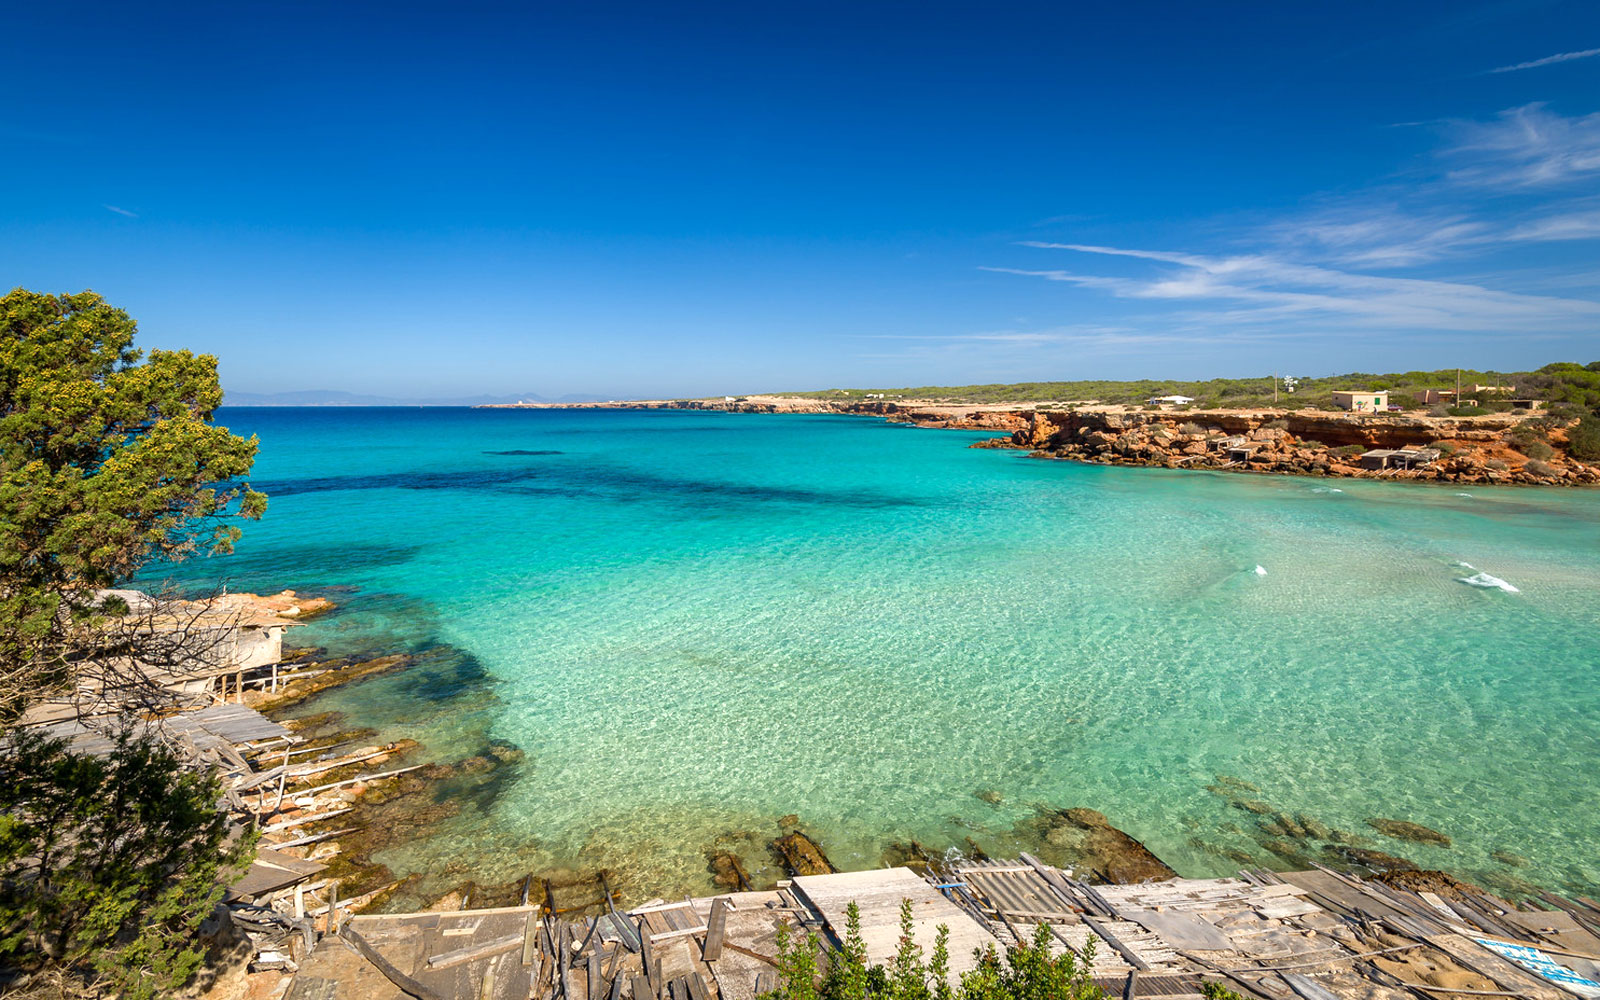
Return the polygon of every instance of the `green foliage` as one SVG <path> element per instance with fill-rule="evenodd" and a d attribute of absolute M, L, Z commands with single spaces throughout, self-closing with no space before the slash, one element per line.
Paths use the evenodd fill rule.
<path fill-rule="evenodd" d="M 1360 445 L 1344 445 L 1334 449 L 1334 454 L 1344 457 L 1355 457 L 1365 452 L 1367 449 Z"/>
<path fill-rule="evenodd" d="M 1215 981 L 1203 981 L 1201 985 L 1201 995 L 1208 1000 L 1245 1000 L 1240 994 L 1227 987 L 1223 983 Z"/>
<path fill-rule="evenodd" d="M 1522 449 L 1529 458 L 1542 461 L 1547 460 L 1553 457 L 1554 451 L 1551 445 L 1541 440 L 1535 440 L 1530 442 Z"/>
<path fill-rule="evenodd" d="M 11 744 L 0 763 L 0 958 L 30 966 L 47 959 L 86 979 L 93 978 L 134 1000 L 165 995 L 190 980 L 204 955 L 196 940 L 200 924 L 223 896 L 223 878 L 241 869 L 254 851 L 254 833 L 229 839 L 227 815 L 219 810 L 220 785 L 214 776 L 182 770 L 178 759 L 152 736 L 121 733 L 105 758 L 71 753 L 66 743 L 20 729 L 10 733 Z"/>
<path fill-rule="evenodd" d="M 17 289 L 0 298 L 0 517 L 0 724 L 16 720 L 32 696 L 69 683 L 75 664 L 86 661 L 82 645 L 95 630 L 92 590 L 122 583 L 151 560 L 179 560 L 193 553 L 227 551 L 239 534 L 231 519 L 260 517 L 266 498 L 236 482 L 250 470 L 257 445 L 209 422 L 222 397 L 214 357 L 182 351 L 152 351 L 146 359 L 133 345 L 135 322 L 93 293 L 53 296 Z"/>
<path fill-rule="evenodd" d="M 1523 465 L 1524 472 L 1544 478 L 1555 478 L 1559 476 L 1560 472 L 1542 460 L 1531 459 Z"/>
<path fill-rule="evenodd" d="M 1464 406 L 1452 406 L 1446 407 L 1446 414 L 1450 416 L 1460 417 L 1467 416 L 1479 416 L 1487 414 L 1490 410 L 1481 406 L 1462 405 Z"/>
<path fill-rule="evenodd" d="M 1600 416 L 1586 415 L 1567 431 L 1568 451 L 1573 457 L 1585 461 L 1600 461 Z"/>
<path fill-rule="evenodd" d="M 1174 381 L 1142 380 L 1124 382 L 1097 380 L 893 388 L 833 389 L 792 395 L 839 400 L 859 400 L 878 393 L 891 400 L 910 399 L 970 404 L 1091 401 L 1106 404 L 1143 405 L 1148 398 L 1175 394 L 1195 397 L 1197 407 L 1269 407 L 1274 405 L 1273 378 L 1266 376 L 1257 378 Z M 1462 384 L 1515 385 L 1518 396 L 1581 403 L 1587 410 L 1600 406 L 1600 361 L 1585 365 L 1563 362 L 1543 367 L 1536 372 L 1506 373 L 1460 369 L 1381 374 L 1359 372 L 1300 379 L 1295 393 L 1278 390 L 1276 406 L 1330 408 L 1332 391 L 1346 389 L 1389 390 L 1392 404 L 1413 407 L 1426 389 L 1454 389 L 1458 376 Z"/>
<path fill-rule="evenodd" d="M 780 986 L 765 1000 L 1105 1000 L 1105 994 L 1092 981 L 1093 937 L 1080 958 L 1069 951 L 1052 958 L 1053 935 L 1047 926 L 1039 925 L 1031 942 L 1007 949 L 1003 958 L 991 948 L 976 955 L 977 967 L 952 985 L 949 971 L 948 926 L 938 927 L 933 952 L 924 962 L 923 950 L 913 937 L 914 922 L 911 901 L 903 899 L 900 910 L 901 933 L 895 956 L 887 966 L 869 966 L 860 930 L 859 911 L 852 902 L 847 909 L 847 927 L 842 949 L 830 955 L 827 977 L 817 979 L 817 937 L 809 933 L 798 946 L 787 925 L 778 928 Z"/>
<path fill-rule="evenodd" d="M 151 643 L 172 648 L 173 638 L 119 628 L 108 617 L 129 610 L 120 602 L 97 608 L 95 590 L 123 583 L 150 562 L 229 550 L 239 533 L 235 520 L 261 516 L 266 499 L 240 481 L 250 470 L 258 445 L 210 422 L 222 398 L 215 358 L 183 351 L 137 351 L 133 319 L 92 293 L 52 296 L 17 289 L 0 297 L 0 730 L 0 963 L 59 974 L 134 998 L 165 996 L 190 979 L 202 958 L 196 931 L 220 898 L 225 877 L 253 848 L 253 834 L 231 841 L 215 778 L 188 770 L 154 739 L 122 734 L 107 757 L 85 757 L 15 726 L 30 702 L 83 680 L 105 682 L 118 662 L 149 656 Z"/>
<path fill-rule="evenodd" d="M 1514 446 L 1524 450 L 1533 443 L 1545 440 L 1548 436 L 1548 428 L 1544 423 L 1538 420 L 1530 420 L 1519 424 L 1508 431 L 1505 436 L 1508 443 Z"/>

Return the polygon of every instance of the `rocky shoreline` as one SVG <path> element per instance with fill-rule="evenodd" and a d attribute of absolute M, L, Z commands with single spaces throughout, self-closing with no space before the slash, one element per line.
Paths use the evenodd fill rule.
<path fill-rule="evenodd" d="M 931 401 L 836 401 L 798 397 L 754 396 L 728 399 L 665 400 L 572 404 L 526 404 L 502 408 L 564 409 L 695 410 L 748 413 L 820 413 L 871 416 L 927 428 L 1004 431 L 1007 436 L 976 443 L 973 447 L 1019 449 L 1040 457 L 1113 465 L 1466 484 L 1587 486 L 1600 484 L 1600 467 L 1580 462 L 1567 453 L 1565 429 L 1545 422 L 1537 412 L 1521 411 L 1462 417 L 1440 417 L 1419 413 L 1366 414 L 1301 409 L 1154 411 L 1107 405 L 1045 408 L 1030 404 L 954 405 Z M 1428 449 L 1439 452 L 1415 468 L 1365 468 L 1361 456 L 1372 450 Z"/>

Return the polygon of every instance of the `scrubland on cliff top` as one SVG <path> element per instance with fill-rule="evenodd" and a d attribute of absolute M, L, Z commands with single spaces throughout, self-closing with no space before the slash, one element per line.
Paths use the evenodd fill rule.
<path fill-rule="evenodd" d="M 1531 398 L 1588 409 L 1600 406 L 1600 360 L 1585 364 L 1558 361 L 1530 371 L 1503 372 L 1453 368 L 1380 374 L 1358 372 L 1314 377 L 1298 377 L 1294 392 L 1288 392 L 1282 380 L 1289 372 L 1256 377 L 1191 381 L 1146 379 L 1134 381 L 1085 380 L 891 388 L 828 389 L 784 394 L 819 399 L 863 399 L 881 394 L 886 397 L 964 403 L 1093 401 L 1108 404 L 1141 403 L 1154 396 L 1177 394 L 1195 398 L 1194 408 L 1278 406 L 1288 408 L 1329 407 L 1333 390 L 1354 389 L 1389 391 L 1393 405 L 1420 405 L 1424 389 L 1454 390 L 1459 382 L 1465 398 L 1475 398 L 1491 411 L 1509 398 Z M 1475 393 L 1470 391 L 1476 386 L 1510 387 Z"/>

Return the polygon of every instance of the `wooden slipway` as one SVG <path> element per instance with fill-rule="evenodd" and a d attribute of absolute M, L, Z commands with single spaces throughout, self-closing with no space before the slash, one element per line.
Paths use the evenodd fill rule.
<path fill-rule="evenodd" d="M 951 933 L 948 948 L 952 974 L 975 968 L 975 951 L 990 946 L 1003 952 L 1000 942 L 930 884 L 905 867 L 827 875 L 796 877 L 792 883 L 797 895 L 823 919 L 837 936 L 843 937 L 847 923 L 846 907 L 854 901 L 860 910 L 861 931 L 870 964 L 889 964 L 895 955 L 900 937 L 900 910 L 902 899 L 912 901 L 915 941 L 922 947 L 925 960 L 932 955 L 938 926 L 946 925 Z"/>

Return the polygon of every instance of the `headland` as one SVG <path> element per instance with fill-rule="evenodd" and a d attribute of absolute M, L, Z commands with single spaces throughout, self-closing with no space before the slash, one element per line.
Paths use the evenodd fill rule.
<path fill-rule="evenodd" d="M 750 396 L 548 404 L 497 404 L 490 409 L 696 410 L 769 414 L 832 414 L 870 416 L 926 428 L 1005 432 L 1005 436 L 975 443 L 974 447 L 1013 448 L 1041 457 L 1114 465 L 1469 484 L 1600 485 L 1600 466 L 1577 460 L 1569 451 L 1568 430 L 1536 408 L 1456 416 L 1417 411 L 1376 413 L 1266 407 L 1201 409 L 1070 402 L 956 403 L 931 399 L 832 399 L 793 395 Z"/>

